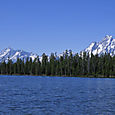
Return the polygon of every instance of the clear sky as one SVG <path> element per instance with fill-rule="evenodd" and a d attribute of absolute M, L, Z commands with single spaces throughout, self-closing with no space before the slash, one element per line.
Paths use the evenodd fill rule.
<path fill-rule="evenodd" d="M 107 34 L 115 36 L 115 0 L 0 0 L 0 49 L 3 49 L 9 47 L 16 49 L 23 49 L 23 50 L 39 54 L 40 55 L 45 52 L 46 54 L 50 54 L 52 52 L 56 52 L 60 53 L 67 49 L 70 49 L 74 51 L 74 52 L 78 52 L 82 50 L 88 46 L 92 41 L 101 41 L 103 37 Z"/>

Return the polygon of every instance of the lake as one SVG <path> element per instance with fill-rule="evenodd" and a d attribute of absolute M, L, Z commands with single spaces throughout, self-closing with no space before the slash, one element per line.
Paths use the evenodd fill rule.
<path fill-rule="evenodd" d="M 89 78 L 69 77 L 54 77 L 26 76 L 0 76 L 0 115 L 60 115 L 58 114 L 65 115 L 115 115 L 115 79 L 103 78 Z"/>

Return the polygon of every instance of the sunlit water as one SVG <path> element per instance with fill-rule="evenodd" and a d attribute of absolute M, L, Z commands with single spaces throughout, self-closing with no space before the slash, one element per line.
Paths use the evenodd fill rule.
<path fill-rule="evenodd" d="M 96 78 L 86 78 L 66 77 L 48 77 L 18 76 L 0 76 L 0 115 L 56 115 L 54 114 L 59 115 L 59 114 L 64 115 L 111 115 L 115 115 L 115 79 L 107 79 L 100 78 L 94 79 Z"/>

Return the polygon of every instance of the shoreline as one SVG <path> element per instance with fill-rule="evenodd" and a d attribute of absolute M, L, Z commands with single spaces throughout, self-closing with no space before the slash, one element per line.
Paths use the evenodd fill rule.
<path fill-rule="evenodd" d="M 76 78 L 74 77 L 79 78 L 115 78 L 115 76 L 107 77 L 103 77 L 102 75 L 100 76 L 96 76 L 96 77 L 93 75 L 91 75 L 87 76 L 89 75 L 83 76 L 59 76 L 55 75 L 55 76 L 41 75 L 28 75 L 14 74 L 0 74 L 0 76 L 32 76 L 36 77 L 34 76 L 39 77 L 39 76 L 42 77 L 72 77 Z"/>

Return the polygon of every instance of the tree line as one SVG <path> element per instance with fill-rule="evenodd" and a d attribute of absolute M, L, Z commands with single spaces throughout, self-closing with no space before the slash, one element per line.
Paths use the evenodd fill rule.
<path fill-rule="evenodd" d="M 70 51 L 66 50 L 66 51 L 62 56 L 58 56 L 52 52 L 49 58 L 48 57 L 45 53 L 43 53 L 42 58 L 42 60 L 40 61 L 38 56 L 33 62 L 31 58 L 27 58 L 26 60 L 22 60 L 18 58 L 16 62 L 14 63 L 9 59 L 7 63 L 4 60 L 1 64 L 0 62 L 0 74 L 11 75 L 27 75 L 46 76 L 72 76 L 91 77 L 115 77 L 115 56 L 110 56 L 110 54 L 106 54 L 98 56 L 98 54 L 94 55 L 92 54 L 90 55 L 85 52 L 80 54 L 80 56 L 78 53 L 73 55 L 71 49 Z"/>

